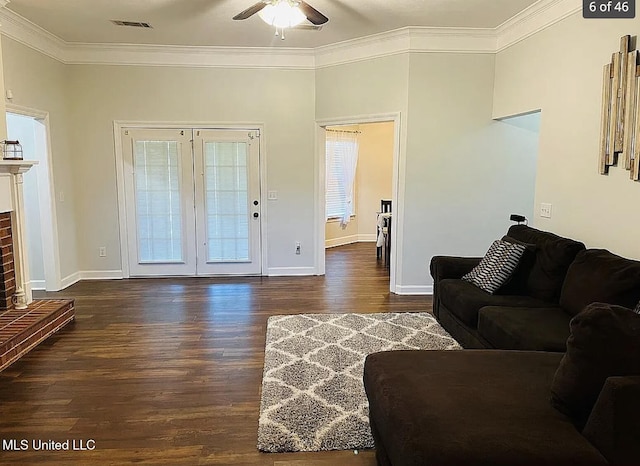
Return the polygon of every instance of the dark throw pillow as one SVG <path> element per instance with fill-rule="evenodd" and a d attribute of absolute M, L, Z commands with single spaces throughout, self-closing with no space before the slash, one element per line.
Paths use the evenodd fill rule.
<path fill-rule="evenodd" d="M 598 302 L 613 304 L 633 309 L 640 299 L 640 261 L 623 258 L 603 249 L 588 249 L 578 253 L 574 261 L 569 268 L 563 285 L 559 302 L 562 308 L 571 315 L 575 315 L 582 311 L 589 303 Z"/>
<path fill-rule="evenodd" d="M 470 272 L 462 277 L 463 280 L 470 282 L 487 292 L 492 294 L 502 286 L 511 276 L 518 265 L 519 261 L 527 246 L 500 240 L 496 240 L 492 244 L 488 251 L 477 266 Z"/>
<path fill-rule="evenodd" d="M 551 402 L 554 407 L 571 418 L 578 428 L 583 428 L 607 378 L 613 376 L 625 376 L 640 375 L 640 315 L 635 314 L 625 307 L 601 303 L 592 303 L 570 321 L 571 333 L 567 341 L 567 350 L 555 374 L 551 388 Z"/>

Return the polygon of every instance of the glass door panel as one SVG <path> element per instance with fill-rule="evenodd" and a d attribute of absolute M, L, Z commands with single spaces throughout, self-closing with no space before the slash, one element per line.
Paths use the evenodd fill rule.
<path fill-rule="evenodd" d="M 198 221 L 198 257 L 203 259 L 198 261 L 198 274 L 256 274 L 261 272 L 260 235 L 259 142 L 251 132 L 246 130 L 195 130 L 194 144 L 196 175 L 196 214 Z"/>
<path fill-rule="evenodd" d="M 195 249 L 193 242 L 195 231 L 193 207 L 193 175 L 191 147 L 191 130 L 159 129 L 123 129 L 123 136 L 125 167 L 129 260 L 131 276 L 184 275 L 195 275 Z"/>

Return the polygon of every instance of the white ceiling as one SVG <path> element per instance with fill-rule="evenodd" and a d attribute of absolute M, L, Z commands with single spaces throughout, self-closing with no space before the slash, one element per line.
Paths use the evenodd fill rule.
<path fill-rule="evenodd" d="M 539 0 L 311 0 L 307 2 L 331 19 L 320 31 L 289 30 L 284 41 L 275 38 L 273 29 L 261 21 L 257 14 L 244 21 L 233 21 L 232 17 L 258 0 L 15 0 L 11 0 L 7 8 L 69 43 L 116 43 L 196 46 L 281 47 L 316 47 L 410 26 L 464 28 L 495 28 Z M 152 29 L 120 27 L 113 25 L 109 20 L 141 21 L 151 23 Z"/>

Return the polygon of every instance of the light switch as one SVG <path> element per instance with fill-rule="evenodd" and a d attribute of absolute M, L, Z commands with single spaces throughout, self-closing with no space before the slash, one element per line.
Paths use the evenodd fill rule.
<path fill-rule="evenodd" d="M 540 206 L 540 216 L 543 218 L 551 218 L 552 214 L 552 204 L 546 203 L 541 203 Z"/>
<path fill-rule="evenodd" d="M 277 191 L 268 191 L 268 200 L 276 200 L 278 199 L 278 195 Z"/>

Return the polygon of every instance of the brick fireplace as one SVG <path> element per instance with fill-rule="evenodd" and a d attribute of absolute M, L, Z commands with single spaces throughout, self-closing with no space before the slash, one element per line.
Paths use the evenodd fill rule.
<path fill-rule="evenodd" d="M 74 300 L 33 300 L 31 291 L 25 235 L 23 184 L 23 174 L 38 162 L 0 160 L 0 372 L 33 349 L 40 343 L 75 319 Z"/>
<path fill-rule="evenodd" d="M 13 248 L 11 221 L 11 214 L 7 212 L 5 213 L 0 213 L 0 305 L 0 311 L 11 309 L 13 305 L 12 301 L 16 288 Z"/>

